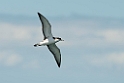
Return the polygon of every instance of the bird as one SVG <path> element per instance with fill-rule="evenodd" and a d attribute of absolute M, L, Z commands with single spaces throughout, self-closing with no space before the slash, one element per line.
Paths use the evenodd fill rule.
<path fill-rule="evenodd" d="M 41 22 L 42 26 L 42 31 L 44 38 L 41 42 L 34 44 L 34 47 L 43 46 L 47 46 L 47 47 L 51 53 L 52 53 L 59 68 L 60 68 L 61 62 L 61 56 L 60 49 L 56 46 L 55 42 L 56 43 L 60 41 L 65 41 L 61 39 L 63 38 L 58 37 L 54 37 L 52 34 L 51 28 L 51 24 L 49 22 L 42 14 L 38 12 L 39 13 L 37 13 Z"/>

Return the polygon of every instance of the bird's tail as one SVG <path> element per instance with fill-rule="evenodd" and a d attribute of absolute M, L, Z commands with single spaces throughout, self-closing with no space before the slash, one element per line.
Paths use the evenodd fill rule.
<path fill-rule="evenodd" d="M 34 47 L 37 47 L 38 45 L 39 44 L 35 44 Z"/>

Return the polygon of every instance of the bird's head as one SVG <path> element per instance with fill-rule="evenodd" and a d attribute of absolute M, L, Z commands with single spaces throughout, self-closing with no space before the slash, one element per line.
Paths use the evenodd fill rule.
<path fill-rule="evenodd" d="M 58 37 L 52 37 L 56 40 L 55 41 L 59 42 L 57 41 L 65 41 L 61 39 L 63 38 Z"/>

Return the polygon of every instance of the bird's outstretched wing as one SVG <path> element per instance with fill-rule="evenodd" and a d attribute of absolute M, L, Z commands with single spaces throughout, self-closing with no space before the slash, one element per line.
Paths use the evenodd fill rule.
<path fill-rule="evenodd" d="M 55 44 L 51 44 L 46 46 L 48 47 L 48 48 L 52 54 L 53 54 L 56 61 L 58 65 L 58 67 L 60 67 L 61 61 L 61 55 L 60 50 Z"/>
<path fill-rule="evenodd" d="M 42 24 L 42 30 L 44 37 L 44 39 L 48 37 L 53 37 L 51 31 L 51 26 L 48 20 L 42 15 L 38 12 L 38 15 Z"/>

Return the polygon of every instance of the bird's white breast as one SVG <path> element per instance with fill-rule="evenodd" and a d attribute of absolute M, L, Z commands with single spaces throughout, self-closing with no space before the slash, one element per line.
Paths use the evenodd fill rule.
<path fill-rule="evenodd" d="M 53 43 L 56 43 L 56 41 L 53 41 L 55 40 L 51 37 L 49 38 L 48 38 L 44 40 L 41 42 L 39 43 L 42 45 L 49 45 Z"/>

